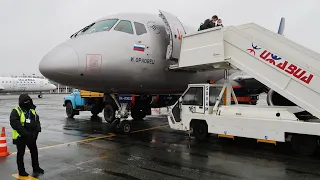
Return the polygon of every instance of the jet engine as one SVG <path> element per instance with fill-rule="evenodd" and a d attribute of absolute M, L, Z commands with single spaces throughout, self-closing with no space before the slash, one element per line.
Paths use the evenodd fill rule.
<path fill-rule="evenodd" d="M 269 106 L 296 106 L 296 104 L 295 104 L 281 95 L 275 91 L 271 89 L 270 89 L 267 95 L 267 102 Z"/>

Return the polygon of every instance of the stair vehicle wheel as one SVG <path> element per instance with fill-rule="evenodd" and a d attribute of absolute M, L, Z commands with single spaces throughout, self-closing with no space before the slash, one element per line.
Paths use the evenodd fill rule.
<path fill-rule="evenodd" d="M 293 134 L 295 135 L 292 135 L 291 143 L 293 150 L 297 153 L 301 155 L 307 156 L 312 155 L 315 151 L 318 144 L 318 140 L 317 137 L 309 135 L 297 134 Z"/>
<path fill-rule="evenodd" d="M 194 123 L 193 128 L 193 133 L 196 139 L 200 141 L 204 141 L 209 137 L 208 134 L 208 128 L 205 122 L 197 121 L 199 122 Z"/>
<path fill-rule="evenodd" d="M 126 120 L 122 120 L 124 121 L 121 121 L 118 128 L 121 133 L 128 134 L 131 132 L 131 125 L 130 121 Z"/>
<path fill-rule="evenodd" d="M 105 119 L 108 123 L 112 123 L 115 119 L 115 108 L 110 104 L 106 104 L 104 108 L 104 117 Z"/>
<path fill-rule="evenodd" d="M 69 102 L 67 102 L 66 107 L 66 113 L 68 118 L 73 118 L 75 114 L 72 104 Z"/>

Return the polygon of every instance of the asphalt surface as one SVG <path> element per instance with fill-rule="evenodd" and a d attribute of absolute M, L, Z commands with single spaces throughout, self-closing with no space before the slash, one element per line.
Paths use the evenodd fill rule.
<path fill-rule="evenodd" d="M 64 95 L 44 95 L 43 99 L 38 99 L 36 95 L 31 95 L 37 107 L 37 111 L 41 118 L 42 132 L 39 136 L 38 142 L 40 166 L 45 170 L 45 174 L 35 178 L 22 178 L 26 179 L 53 179 L 57 180 L 82 179 L 98 180 L 103 179 L 131 179 L 135 180 L 150 179 L 220 179 L 224 180 L 237 179 L 248 179 L 257 180 L 264 179 L 271 180 L 284 179 L 289 180 L 320 179 L 320 161 L 319 155 L 308 157 L 301 157 L 294 154 L 285 146 L 275 146 L 271 144 L 257 144 L 256 141 L 220 139 L 213 137 L 207 142 L 198 143 L 193 137 L 189 138 L 187 133 L 171 130 L 168 126 L 166 119 L 162 117 L 150 116 L 143 121 L 135 123 L 133 133 L 127 136 L 114 134 L 103 118 L 91 118 L 90 112 L 82 112 L 73 119 L 66 118 L 65 110 L 62 104 Z M 10 111 L 18 104 L 18 95 L 2 95 L 0 99 L 0 127 L 4 126 L 6 130 L 7 142 L 9 150 L 12 154 L 0 159 L 0 180 L 17 179 L 16 154 L 16 149 L 11 140 L 11 128 L 9 122 Z M 30 152 L 25 153 L 25 164 L 27 172 L 32 175 Z"/>

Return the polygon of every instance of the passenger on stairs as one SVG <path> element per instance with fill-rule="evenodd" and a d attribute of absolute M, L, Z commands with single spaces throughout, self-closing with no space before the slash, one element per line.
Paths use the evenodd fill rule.
<path fill-rule="evenodd" d="M 208 29 L 213 27 L 216 25 L 209 19 L 207 19 L 204 21 L 205 22 L 201 24 L 198 30 L 198 31 Z"/>
<path fill-rule="evenodd" d="M 211 18 L 211 21 L 216 25 L 213 27 L 222 26 L 223 28 L 222 21 L 222 20 L 217 17 L 219 16 L 215 15 Z"/>
<path fill-rule="evenodd" d="M 198 30 L 198 31 L 211 28 L 218 26 L 222 26 L 223 28 L 222 21 L 222 20 L 217 17 L 219 16 L 215 15 L 210 19 L 206 19 L 203 24 L 201 24 Z"/>

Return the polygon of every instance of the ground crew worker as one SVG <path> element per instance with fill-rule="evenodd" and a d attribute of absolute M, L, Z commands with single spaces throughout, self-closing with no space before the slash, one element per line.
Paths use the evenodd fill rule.
<path fill-rule="evenodd" d="M 35 109 L 37 107 L 34 105 L 32 100 L 28 94 L 21 94 L 19 97 L 19 106 L 13 109 L 10 115 L 10 124 L 13 129 L 12 134 L 13 142 L 17 147 L 17 164 L 20 177 L 21 176 L 26 176 L 30 175 L 25 171 L 24 163 L 24 159 L 25 149 L 27 145 L 31 153 L 33 172 L 36 174 L 43 174 L 44 170 L 39 167 L 38 156 L 38 150 L 36 142 L 39 132 L 41 132 L 41 127 L 38 114 L 37 116 Z"/>

